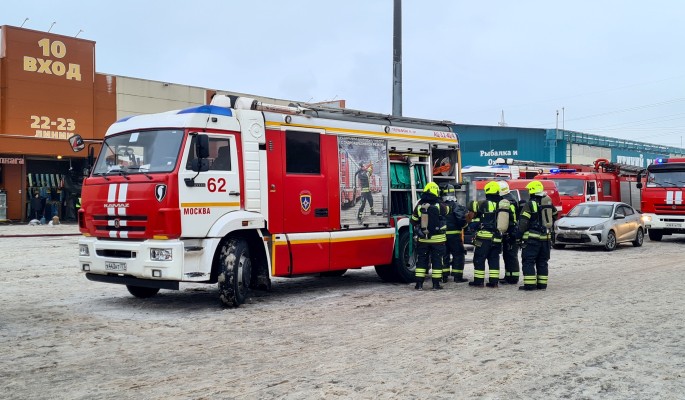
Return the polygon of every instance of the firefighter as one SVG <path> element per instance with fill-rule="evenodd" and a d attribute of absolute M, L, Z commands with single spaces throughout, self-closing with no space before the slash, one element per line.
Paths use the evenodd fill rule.
<path fill-rule="evenodd" d="M 520 206 L 513 194 L 510 191 L 509 184 L 505 181 L 497 181 L 500 188 L 499 194 L 502 198 L 509 201 L 509 228 L 502 238 L 502 256 L 505 270 L 504 279 L 500 280 L 500 283 L 509 284 L 515 284 L 519 283 L 520 267 L 518 256 L 519 248 L 518 239 L 516 231 L 518 229 L 517 220 Z"/>
<path fill-rule="evenodd" d="M 489 269 L 489 280 L 486 286 L 497 289 L 499 280 L 499 263 L 502 240 L 502 235 L 500 230 L 498 230 L 498 218 L 500 211 L 501 196 L 499 194 L 500 189 L 497 182 L 491 181 L 485 185 L 484 190 L 486 199 L 479 201 L 472 201 L 470 209 L 474 212 L 480 223 L 473 240 L 474 250 L 473 262 L 474 266 L 474 280 L 468 284 L 474 287 L 483 287 L 485 278 L 485 267 L 487 262 Z M 508 201 L 505 203 L 508 208 Z"/>
<path fill-rule="evenodd" d="M 365 207 L 367 201 L 369 203 L 370 211 L 370 215 L 374 215 L 373 198 L 370 189 L 370 182 L 373 171 L 373 166 L 371 163 L 366 167 L 363 162 L 359 164 L 359 168 L 355 175 L 355 178 L 358 178 L 361 188 L 361 203 L 360 207 L 358 211 L 358 218 L 360 221 L 363 217 L 363 214 Z"/>
<path fill-rule="evenodd" d="M 550 258 L 551 230 L 558 213 L 551 200 L 546 194 L 540 181 L 534 180 L 526 186 L 530 195 L 530 199 L 522 208 L 519 220 L 519 235 L 523 238 L 522 249 L 522 268 L 524 285 L 519 287 L 520 290 L 530 291 L 539 289 L 544 291 L 547 287 L 548 277 L 548 262 Z"/>
<path fill-rule="evenodd" d="M 443 289 L 440 283 L 442 276 L 442 266 L 445 253 L 446 229 L 446 218 L 448 207 L 441 202 L 438 185 L 430 181 L 425 187 L 420 199 L 413 211 L 411 221 L 414 231 L 418 237 L 418 243 L 416 249 L 418 255 L 415 272 L 416 281 L 415 290 L 422 290 L 425 277 L 429 267 L 429 260 L 432 267 L 431 276 L 434 290 Z"/>
<path fill-rule="evenodd" d="M 467 220 L 468 208 L 456 202 L 455 189 L 453 185 L 447 183 L 441 193 L 443 202 L 448 208 L 448 213 L 446 219 L 446 252 L 443 261 L 442 281 L 447 283 L 450 272 L 451 265 L 454 282 L 465 282 L 468 280 L 463 278 L 463 272 L 465 261 L 465 250 L 463 242 L 463 230 L 468 224 Z"/>

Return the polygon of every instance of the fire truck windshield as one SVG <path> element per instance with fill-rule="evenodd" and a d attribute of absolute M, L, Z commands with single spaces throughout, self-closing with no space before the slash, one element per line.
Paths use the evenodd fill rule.
<path fill-rule="evenodd" d="M 685 187 L 685 170 L 681 171 L 667 170 L 658 170 L 654 171 L 650 171 L 647 180 L 647 187 Z"/>
<path fill-rule="evenodd" d="M 93 175 L 105 175 L 111 173 L 127 174 L 142 173 L 171 172 L 175 167 L 184 134 L 184 130 L 152 130 L 146 131 L 129 132 L 106 138 L 104 142 L 93 171 Z"/>
<path fill-rule="evenodd" d="M 556 184 L 560 196 L 579 196 L 584 194 L 584 189 L 585 181 L 576 179 L 552 179 Z"/>

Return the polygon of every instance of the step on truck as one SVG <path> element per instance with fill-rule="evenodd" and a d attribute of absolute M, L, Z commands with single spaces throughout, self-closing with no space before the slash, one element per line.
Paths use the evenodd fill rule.
<path fill-rule="evenodd" d="M 216 95 L 208 105 L 156 114 L 127 117 L 115 122 L 107 131 L 98 157 L 83 184 L 78 223 L 83 236 L 79 241 L 79 265 L 88 280 L 125 285 L 131 294 L 140 298 L 152 297 L 161 289 L 178 290 L 181 282 L 218 284 L 220 300 L 229 307 L 244 304 L 249 289 L 269 289 L 273 278 L 318 274 L 338 276 L 351 269 L 373 266 L 383 281 L 408 282 L 415 278 L 409 217 L 424 185 L 432 180 L 440 184 L 458 182 L 460 157 L 458 136 L 451 128 L 453 123 L 315 106 L 289 106 L 271 105 L 243 97 Z M 75 152 L 86 147 L 80 136 L 68 139 Z"/>

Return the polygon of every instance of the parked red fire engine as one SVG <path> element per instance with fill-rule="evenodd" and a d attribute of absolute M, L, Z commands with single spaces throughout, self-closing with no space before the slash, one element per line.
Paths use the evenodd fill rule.
<path fill-rule="evenodd" d="M 658 159 L 639 175 L 639 177 L 646 176 L 644 186 L 641 181 L 638 185 L 642 190 L 641 209 L 650 240 L 660 241 L 664 235 L 670 235 L 676 233 L 681 234 L 685 233 L 685 205 L 683 201 L 685 190 L 685 158 L 670 158 L 666 159 Z"/>
<path fill-rule="evenodd" d="M 83 185 L 79 227 L 84 236 L 79 242 L 79 266 L 89 280 L 126 285 L 130 293 L 137 297 L 153 297 L 161 288 L 179 290 L 179 282 L 217 283 L 222 303 L 236 307 L 245 301 L 248 288 L 269 289 L 272 277 L 289 277 L 317 273 L 341 275 L 348 269 L 374 265 L 379 276 L 386 281 L 413 281 L 415 269 L 410 257 L 411 239 L 408 214 L 423 188 L 415 178 L 456 183 L 459 176 L 458 163 L 451 173 L 431 176 L 434 160 L 460 160 L 458 139 L 449 122 L 397 117 L 344 109 L 270 105 L 246 98 L 215 96 L 210 104 L 173 112 L 129 117 L 117 121 L 107 131 L 98 160 Z M 351 172 L 341 168 L 340 154 L 345 152 L 347 165 L 374 164 L 367 176 L 374 188 L 351 199 L 342 198 L 343 189 L 355 186 Z M 411 185 L 398 190 L 388 171 L 392 165 L 393 176 L 411 177 Z M 82 138 L 76 136 L 69 139 L 74 149 L 84 149 Z"/>
<path fill-rule="evenodd" d="M 640 208 L 640 193 L 637 183 L 636 175 L 642 168 L 628 165 L 613 163 L 605 159 L 597 159 L 592 167 L 580 165 L 564 164 L 560 165 L 561 168 L 551 170 L 550 172 L 538 175 L 535 179 L 552 180 L 556 183 L 562 202 L 562 209 L 560 213 L 560 217 L 565 215 L 577 204 L 588 201 L 622 201 L 629 204 L 638 209 Z"/>

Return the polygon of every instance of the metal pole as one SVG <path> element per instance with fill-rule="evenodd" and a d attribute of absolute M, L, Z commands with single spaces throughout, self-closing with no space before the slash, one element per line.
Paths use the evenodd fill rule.
<path fill-rule="evenodd" d="M 401 37 L 402 32 L 401 21 L 401 0 L 394 0 L 394 18 L 393 41 L 393 95 L 392 116 L 402 116 L 402 57 L 401 52 L 402 48 Z"/>

